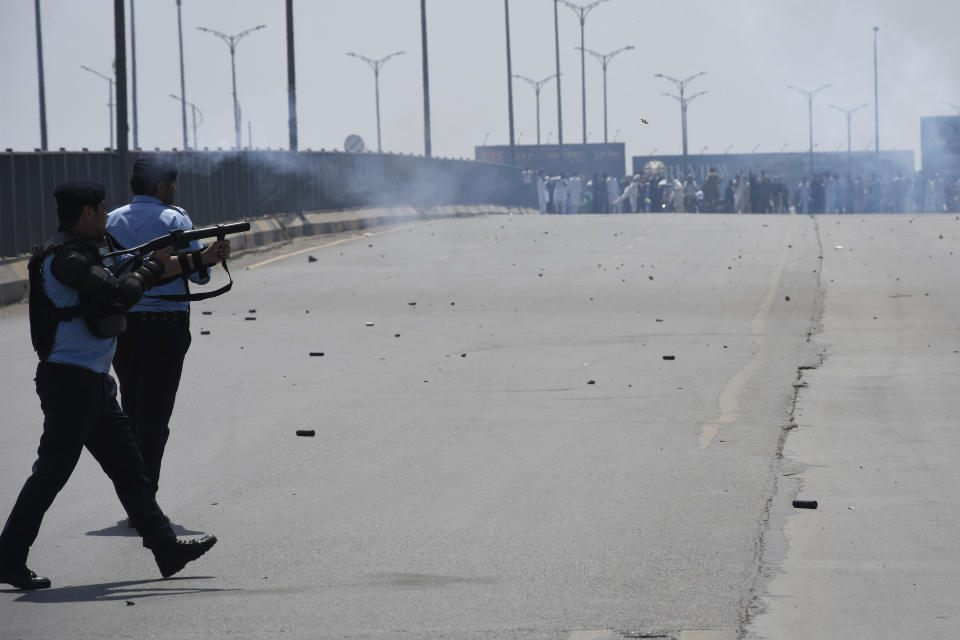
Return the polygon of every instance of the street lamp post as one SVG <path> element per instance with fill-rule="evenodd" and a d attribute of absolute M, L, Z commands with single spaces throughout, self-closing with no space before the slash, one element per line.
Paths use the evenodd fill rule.
<path fill-rule="evenodd" d="M 196 105 L 192 103 L 184 101 L 181 97 L 171 93 L 170 97 L 182 104 L 190 105 L 192 113 L 193 147 L 195 150 L 199 148 L 197 138 L 197 130 L 198 126 L 203 124 L 204 119 L 202 113 Z M 200 122 L 198 125 L 197 118 L 198 112 L 200 116 Z"/>
<path fill-rule="evenodd" d="M 812 177 L 814 170 L 814 153 L 813 130 L 813 125 L 812 106 L 814 96 L 821 91 L 833 85 L 829 83 L 812 91 L 808 91 L 791 85 L 787 87 L 799 92 L 807 97 L 808 104 L 809 126 L 809 154 L 810 174 Z"/>
<path fill-rule="evenodd" d="M 427 158 L 432 156 L 431 126 L 430 117 L 430 104 L 428 58 L 428 49 L 426 13 L 426 0 L 421 0 L 420 4 L 421 10 L 421 30 L 422 52 L 423 101 L 424 121 L 424 153 Z"/>
<path fill-rule="evenodd" d="M 540 104 L 540 95 L 542 87 L 550 80 L 557 76 L 553 74 L 541 80 L 537 81 L 525 76 L 517 74 L 513 74 L 513 77 L 523 80 L 532 86 L 535 90 L 536 102 L 537 143 L 538 147 L 540 145 L 541 137 Z"/>
<path fill-rule="evenodd" d="M 185 75 L 184 66 L 183 41 L 181 11 L 181 0 L 176 0 L 177 10 L 178 39 L 179 49 L 180 90 L 181 100 L 181 113 L 182 125 L 183 147 L 184 149 L 188 148 L 186 107 L 187 105 L 185 89 Z"/>
<path fill-rule="evenodd" d="M 508 98 L 508 119 L 509 139 L 511 150 L 510 164 L 515 164 L 514 145 L 515 147 L 514 134 L 515 125 L 514 120 L 513 95 L 513 83 L 510 28 L 509 23 L 509 0 L 504 0 L 505 10 L 506 55 L 507 67 L 507 76 L 508 84 L 507 88 Z"/>
<path fill-rule="evenodd" d="M 877 40 L 879 28 L 880 27 L 876 26 L 873 28 L 874 34 L 874 67 L 875 117 L 875 154 L 878 159 L 879 157 L 879 115 L 878 92 L 878 59 Z"/>
<path fill-rule="evenodd" d="M 852 163 L 852 147 L 851 126 L 852 116 L 859 110 L 869 105 L 865 103 L 851 109 L 844 109 L 836 105 L 832 104 L 828 106 L 843 113 L 846 115 L 847 131 L 848 163 L 848 175 L 851 171 Z"/>
<path fill-rule="evenodd" d="M 136 42 L 135 35 L 136 31 L 135 20 L 135 5 L 134 0 L 130 0 L 130 32 L 131 40 L 130 44 L 131 60 L 131 87 L 133 131 L 133 145 L 134 149 L 139 149 L 138 124 L 138 102 L 137 79 L 136 50 Z"/>
<path fill-rule="evenodd" d="M 109 125 L 110 129 L 110 149 L 114 150 L 114 110 L 113 112 L 114 104 L 113 100 L 114 90 L 114 80 L 110 77 L 94 70 L 84 65 L 80 65 L 81 68 L 96 75 L 101 78 L 107 80 L 109 84 L 108 95 Z"/>
<path fill-rule="evenodd" d="M 244 37 L 255 31 L 265 28 L 266 25 L 258 25 L 233 35 L 228 35 L 218 31 L 204 27 L 197 27 L 198 30 L 204 31 L 212 34 L 222 39 L 228 46 L 230 51 L 235 124 L 236 150 L 242 149 L 242 140 L 240 112 L 240 107 L 237 95 L 236 80 L 236 71 L 235 52 L 238 42 Z"/>
<path fill-rule="evenodd" d="M 375 101 L 377 128 L 378 153 L 382 153 L 381 131 L 379 81 L 379 75 L 381 67 L 390 59 L 405 53 L 404 51 L 398 51 L 378 59 L 372 59 L 356 53 L 351 52 L 347 52 L 346 55 L 360 59 L 367 63 L 374 72 L 375 86 Z"/>
<path fill-rule="evenodd" d="M 604 114 L 604 143 L 608 142 L 607 136 L 608 132 L 607 119 L 608 110 L 607 109 L 607 71 L 609 62 L 616 56 L 624 52 L 636 48 L 631 45 L 627 45 L 606 54 L 601 54 L 590 49 L 577 48 L 590 54 L 599 60 L 602 66 L 603 76 L 603 92 Z"/>
<path fill-rule="evenodd" d="M 35 22 L 37 53 L 38 77 L 39 99 L 39 112 L 41 143 L 41 150 L 46 151 L 48 146 L 46 112 L 45 86 L 41 21 L 40 4 L 40 0 L 35 0 Z"/>
<path fill-rule="evenodd" d="M 557 116 L 558 138 L 558 144 L 562 146 L 563 142 L 562 129 L 562 111 L 560 65 L 560 59 L 558 17 L 558 0 L 553 0 L 554 8 L 555 46 L 555 52 L 557 100 Z"/>
<path fill-rule="evenodd" d="M 687 123 L 687 105 L 694 99 L 708 92 L 702 91 L 688 97 L 685 96 L 686 85 L 692 80 L 705 74 L 706 70 L 692 75 L 682 80 L 677 79 L 667 75 L 658 73 L 654 77 L 662 78 L 674 83 L 678 87 L 679 95 L 672 94 L 664 92 L 663 95 L 670 97 L 680 102 L 681 108 L 682 148 L 682 152 L 684 156 L 688 156 Z"/>
<path fill-rule="evenodd" d="M 581 73 L 582 95 L 582 119 L 583 143 L 586 144 L 587 140 L 586 109 L 585 66 L 585 23 L 586 17 L 595 7 L 608 0 L 595 0 L 584 6 L 578 5 L 568 0 L 559 0 L 565 5 L 569 7 L 577 14 L 580 25 L 581 43 L 580 47 L 581 51 Z"/>

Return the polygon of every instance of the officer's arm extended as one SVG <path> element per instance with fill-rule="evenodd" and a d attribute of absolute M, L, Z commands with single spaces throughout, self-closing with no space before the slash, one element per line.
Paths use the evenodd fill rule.
<path fill-rule="evenodd" d="M 87 295 L 94 303 L 108 305 L 118 301 L 127 309 L 135 305 L 145 292 L 157 284 L 161 278 L 174 276 L 180 273 L 180 265 L 177 259 L 164 252 L 154 252 L 139 266 L 130 272 L 117 277 L 79 250 L 67 247 L 60 251 L 51 263 L 51 273 L 58 281 Z"/>

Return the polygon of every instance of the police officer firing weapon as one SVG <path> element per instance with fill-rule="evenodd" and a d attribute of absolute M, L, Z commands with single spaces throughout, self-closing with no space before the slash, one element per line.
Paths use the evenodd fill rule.
<path fill-rule="evenodd" d="M 119 276 L 102 256 L 112 248 L 106 230 L 105 190 L 101 184 L 89 182 L 70 182 L 55 188 L 59 231 L 29 261 L 31 338 L 40 360 L 34 380 L 45 418 L 37 458 L 0 535 L 0 581 L 21 589 L 49 588 L 51 581 L 32 572 L 26 565 L 28 553 L 37 537 L 43 516 L 74 470 L 83 448 L 87 448 L 110 478 L 125 511 L 154 557 L 162 576 L 169 577 L 210 549 L 217 541 L 212 534 L 189 540 L 178 539 L 154 498 L 154 488 L 146 472 L 128 420 L 117 403 L 117 387 L 109 372 L 118 336 L 126 327 L 125 313 L 142 299 L 143 294 L 163 280 L 214 261 L 223 250 L 219 242 L 182 260 L 165 252 L 153 252 Z"/>
<path fill-rule="evenodd" d="M 204 285 L 210 278 L 210 268 L 221 260 L 225 270 L 231 244 L 221 236 L 215 244 L 217 248 L 204 251 L 198 239 L 185 244 L 179 259 L 186 262 L 192 256 L 192 264 L 182 263 L 182 276 L 163 283 L 129 310 L 127 330 L 119 337 L 113 363 L 118 382 L 123 411 L 131 419 L 133 433 L 155 496 L 158 490 L 162 456 L 170 434 L 169 423 L 173 411 L 185 358 L 191 342 L 189 326 L 190 300 L 201 300 L 226 292 L 232 283 L 216 291 L 190 294 L 189 281 Z M 186 211 L 175 206 L 177 168 L 164 158 L 146 157 L 135 162 L 130 180 L 131 189 L 134 195 L 132 202 L 109 213 L 107 221 L 107 231 L 120 245 L 129 248 L 168 233 L 190 232 L 194 225 Z"/>

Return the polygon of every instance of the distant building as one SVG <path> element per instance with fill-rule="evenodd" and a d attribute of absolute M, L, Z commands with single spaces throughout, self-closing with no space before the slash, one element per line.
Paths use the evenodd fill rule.
<path fill-rule="evenodd" d="M 946 177 L 955 178 L 960 178 L 960 115 L 954 116 L 921 117 L 922 168 L 925 174 L 940 173 Z"/>
<path fill-rule="evenodd" d="M 626 175 L 625 143 L 594 144 L 532 145 L 516 145 L 511 149 L 510 145 L 487 146 L 479 146 L 475 148 L 475 158 L 479 161 L 523 167 L 528 167 L 533 170 L 542 169 L 549 175 L 581 173 L 585 176 L 591 176 L 595 173 L 619 177 Z"/>

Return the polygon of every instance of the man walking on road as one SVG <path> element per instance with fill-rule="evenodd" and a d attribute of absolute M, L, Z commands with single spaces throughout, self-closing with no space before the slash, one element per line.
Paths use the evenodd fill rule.
<path fill-rule="evenodd" d="M 155 500 L 127 419 L 116 402 L 116 385 L 109 372 L 117 336 L 124 328 L 124 313 L 162 278 L 180 274 L 181 262 L 167 254 L 154 252 L 134 269 L 117 277 L 103 261 L 101 250 L 112 250 L 106 238 L 105 190 L 99 183 L 73 182 L 59 186 L 55 191 L 60 229 L 29 262 L 31 339 L 40 359 L 34 380 L 45 418 L 37 458 L 0 535 L 0 581 L 21 589 L 49 588 L 51 581 L 34 573 L 26 565 L 29 550 L 36 540 L 43 517 L 73 471 L 85 446 L 110 478 L 126 513 L 133 519 L 146 547 L 152 550 L 162 575 L 168 578 L 216 544 L 214 535 L 188 541 L 179 541 Z"/>
<path fill-rule="evenodd" d="M 192 242 L 187 252 L 178 256 L 182 263 L 189 255 L 193 261 L 182 277 L 158 286 L 150 296 L 145 296 L 128 314 L 127 329 L 119 338 L 113 363 L 118 379 L 123 410 L 130 417 L 134 434 L 155 496 L 158 490 L 162 456 L 170 434 L 169 421 L 173 411 L 185 357 L 191 342 L 187 278 L 201 285 L 209 280 L 210 266 L 230 255 L 229 241 L 223 240 L 210 246 L 215 248 L 202 252 L 200 242 Z M 112 211 L 107 218 L 107 231 L 123 247 L 134 247 L 178 229 L 188 231 L 194 226 L 186 212 L 173 206 L 176 193 L 177 168 L 162 160 L 142 159 L 135 162 L 130 183 L 134 196 L 130 204 Z"/>

